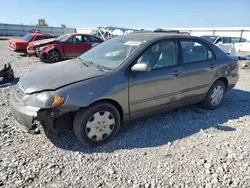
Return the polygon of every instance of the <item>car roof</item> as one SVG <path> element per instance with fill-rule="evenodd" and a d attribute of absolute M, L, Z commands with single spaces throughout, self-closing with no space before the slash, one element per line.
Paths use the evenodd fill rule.
<path fill-rule="evenodd" d="M 220 37 L 217 35 L 201 35 L 201 37 Z"/>
<path fill-rule="evenodd" d="M 34 36 L 55 36 L 55 35 L 47 33 L 27 33 Z"/>
<path fill-rule="evenodd" d="M 143 33 L 144 32 L 140 33 L 131 33 L 126 35 L 118 36 L 120 38 L 128 40 L 140 40 L 153 41 L 158 39 L 169 38 L 191 38 L 189 39 L 194 38 L 192 39 L 201 38 L 199 37 L 193 36 L 182 34 L 170 33 L 152 32 L 153 33 L 149 32 Z"/>
<path fill-rule="evenodd" d="M 71 36 L 80 35 L 85 35 L 92 36 L 97 37 L 93 35 L 92 34 L 84 33 L 67 33 Z"/>

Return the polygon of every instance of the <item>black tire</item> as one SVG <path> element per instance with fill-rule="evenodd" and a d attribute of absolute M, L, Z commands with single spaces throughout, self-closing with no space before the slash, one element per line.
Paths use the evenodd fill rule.
<path fill-rule="evenodd" d="M 95 146 L 103 143 L 111 139 L 118 131 L 120 127 L 121 121 L 121 117 L 119 112 L 115 106 L 107 102 L 100 102 L 102 103 L 97 103 L 88 107 L 89 108 L 79 110 L 76 115 L 74 119 L 73 126 L 74 132 L 77 138 L 82 144 L 87 143 L 88 145 Z M 112 114 L 113 118 L 115 122 L 112 129 L 112 133 L 107 137 L 100 141 L 98 141 L 91 139 L 87 136 L 87 123 L 93 115 L 97 113 L 102 111 L 106 111 Z"/>
<path fill-rule="evenodd" d="M 47 58 L 50 63 L 54 63 L 60 61 L 61 59 L 61 55 L 59 51 L 57 50 L 52 50 L 48 52 Z"/>
<path fill-rule="evenodd" d="M 225 95 L 226 89 L 225 85 L 222 81 L 218 80 L 210 87 L 209 91 L 208 91 L 205 99 L 202 103 L 202 107 L 206 109 L 213 110 L 218 108 L 223 102 Z M 223 89 L 223 94 L 222 98 L 218 104 L 217 103 L 215 104 L 212 103 L 212 99 L 211 98 L 215 88 L 217 88 L 220 87 Z"/>

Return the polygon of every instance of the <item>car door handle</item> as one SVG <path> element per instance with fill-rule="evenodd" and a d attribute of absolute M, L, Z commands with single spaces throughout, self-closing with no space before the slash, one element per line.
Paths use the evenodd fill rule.
<path fill-rule="evenodd" d="M 213 69 L 217 66 L 215 64 L 211 64 L 208 66 L 212 69 Z"/>
<path fill-rule="evenodd" d="M 179 71 L 177 70 L 173 72 L 172 75 L 176 76 L 180 76 L 178 75 L 182 74 L 182 71 Z"/>

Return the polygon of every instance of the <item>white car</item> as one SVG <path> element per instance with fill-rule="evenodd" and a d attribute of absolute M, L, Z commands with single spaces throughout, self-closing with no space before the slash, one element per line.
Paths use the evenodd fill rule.
<path fill-rule="evenodd" d="M 226 53 L 230 55 L 237 55 L 235 54 L 239 51 L 249 51 L 250 47 L 250 43 L 247 40 L 247 39 L 240 37 L 235 37 L 219 36 L 207 35 L 203 35 L 205 36 L 201 36 L 201 37 L 206 39 L 217 45 L 219 47 Z"/>

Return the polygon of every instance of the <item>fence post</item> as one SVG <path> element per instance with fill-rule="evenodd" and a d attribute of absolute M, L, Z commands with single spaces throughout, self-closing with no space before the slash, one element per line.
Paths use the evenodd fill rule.
<path fill-rule="evenodd" d="M 240 36 L 242 39 L 243 35 L 243 30 L 241 30 Z"/>
<path fill-rule="evenodd" d="M 213 37 L 215 34 L 215 30 L 213 30 Z"/>
<path fill-rule="evenodd" d="M 7 36 L 8 36 L 7 31 L 7 24 L 4 24 L 4 35 Z"/>

